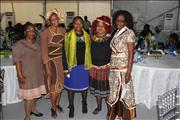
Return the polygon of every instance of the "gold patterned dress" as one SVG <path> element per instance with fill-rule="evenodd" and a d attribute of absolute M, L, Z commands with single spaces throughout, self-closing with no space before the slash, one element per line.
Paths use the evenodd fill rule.
<path fill-rule="evenodd" d="M 47 77 L 47 74 L 46 77 L 46 88 L 48 93 L 52 93 L 55 92 L 60 93 L 64 87 L 64 73 L 62 61 L 63 49 L 64 37 L 62 28 L 58 28 L 58 29 L 57 33 L 55 33 L 48 28 L 41 33 L 40 38 L 41 38 L 40 41 L 41 50 L 42 52 L 43 64 L 49 64 L 52 75 L 51 77 Z"/>
<path fill-rule="evenodd" d="M 135 107 L 135 103 L 133 87 L 133 82 L 131 79 L 126 85 L 125 82 L 125 75 L 127 71 L 128 61 L 128 52 L 127 43 L 131 42 L 135 42 L 135 36 L 134 32 L 126 27 L 124 27 L 124 28 L 116 32 L 111 42 L 110 46 L 112 50 L 111 58 L 110 63 L 110 73 L 109 80 L 110 90 L 110 94 L 108 98 L 108 102 L 110 106 L 112 106 L 116 104 L 117 102 L 121 101 L 126 108 L 129 109 L 134 109 Z M 134 114 L 136 113 L 131 113 Z M 136 115 L 131 115 L 134 116 Z"/>

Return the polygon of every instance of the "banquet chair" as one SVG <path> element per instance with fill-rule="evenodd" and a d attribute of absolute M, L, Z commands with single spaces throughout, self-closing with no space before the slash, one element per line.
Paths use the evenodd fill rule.
<path fill-rule="evenodd" d="M 3 86 L 4 80 L 4 73 L 5 73 L 4 69 L 0 69 L 0 120 L 3 120 L 3 116 L 2 103 L 2 94 L 4 91 L 4 84 Z"/>
<path fill-rule="evenodd" d="M 180 113 L 180 89 L 178 85 L 177 87 L 167 92 L 162 95 L 158 96 L 157 106 L 158 116 L 158 120 L 175 120 L 180 117 L 179 115 Z"/>

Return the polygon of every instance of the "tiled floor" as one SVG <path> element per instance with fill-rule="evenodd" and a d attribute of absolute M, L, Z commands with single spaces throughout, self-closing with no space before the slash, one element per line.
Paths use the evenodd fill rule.
<path fill-rule="evenodd" d="M 62 94 L 61 102 L 60 103 L 64 110 L 64 113 L 59 113 L 57 119 L 60 120 L 106 120 L 106 106 L 105 101 L 103 101 L 102 110 L 98 115 L 93 115 L 92 112 L 96 106 L 96 103 L 95 99 L 92 95 L 88 93 L 88 113 L 86 114 L 82 114 L 81 101 L 81 95 L 80 93 L 76 93 L 75 96 L 75 102 L 74 100 L 75 108 L 75 115 L 73 119 L 69 119 L 68 117 L 69 109 L 66 107 L 68 106 L 67 91 L 64 90 Z M 24 116 L 24 113 L 23 102 L 18 103 L 9 105 L 3 107 L 4 116 L 4 120 L 23 120 Z M 140 104 L 138 105 L 137 106 L 137 118 L 134 120 L 157 120 L 156 107 L 151 108 L 153 109 L 148 110 L 144 105 Z M 50 101 L 51 100 L 47 99 L 41 98 L 43 99 L 38 100 L 37 106 L 39 111 L 45 114 L 44 115 L 44 116 L 40 118 L 38 118 L 32 115 L 31 119 L 34 120 L 55 120 L 51 118 L 50 109 L 51 106 Z"/>

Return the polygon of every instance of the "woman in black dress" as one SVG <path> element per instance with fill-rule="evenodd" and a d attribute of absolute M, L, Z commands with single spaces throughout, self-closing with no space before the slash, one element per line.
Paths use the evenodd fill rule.
<path fill-rule="evenodd" d="M 91 48 L 92 64 L 93 64 L 91 69 L 90 72 L 90 91 L 96 98 L 97 106 L 93 112 L 93 114 L 98 114 L 101 110 L 102 102 L 102 98 L 104 98 L 106 99 L 109 94 L 109 84 L 108 80 L 109 74 L 109 64 L 111 52 L 110 45 L 111 24 L 110 20 L 111 19 L 107 16 L 102 16 L 93 21 L 92 28 L 93 35 L 91 37 Z"/>

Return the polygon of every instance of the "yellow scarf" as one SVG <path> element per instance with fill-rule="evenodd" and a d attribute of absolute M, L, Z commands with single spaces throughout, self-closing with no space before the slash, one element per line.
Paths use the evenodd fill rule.
<path fill-rule="evenodd" d="M 76 46 L 77 40 L 75 39 L 77 39 L 75 30 L 73 28 L 70 32 L 66 33 L 65 38 L 65 48 L 66 58 L 69 70 L 70 70 L 74 67 L 77 66 L 76 50 Z M 85 42 L 85 47 L 86 45 L 85 52 L 85 56 L 84 60 L 85 58 L 84 63 L 85 69 L 89 69 L 91 66 L 92 62 L 91 58 L 90 43 L 90 41 L 91 43 L 90 38 L 88 34 L 84 29 L 83 31 L 83 35 Z"/>

